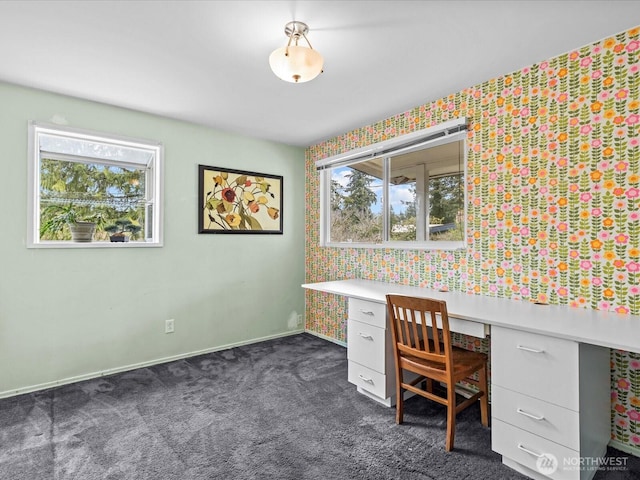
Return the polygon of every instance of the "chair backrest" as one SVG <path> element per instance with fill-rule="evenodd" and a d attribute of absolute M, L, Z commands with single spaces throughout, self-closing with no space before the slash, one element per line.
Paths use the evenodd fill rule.
<path fill-rule="evenodd" d="M 428 298 L 389 294 L 386 296 L 389 320 L 394 348 L 399 356 L 413 356 L 441 364 L 448 370 L 451 368 L 451 342 L 446 302 Z"/>

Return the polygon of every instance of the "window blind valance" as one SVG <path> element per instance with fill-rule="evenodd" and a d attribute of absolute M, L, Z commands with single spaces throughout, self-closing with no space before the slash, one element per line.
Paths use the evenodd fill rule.
<path fill-rule="evenodd" d="M 439 142 L 449 141 L 451 136 L 468 130 L 466 118 L 453 120 L 419 131 L 353 150 L 319 160 L 315 162 L 317 170 L 349 165 L 381 157 L 388 157 L 419 150 L 429 145 L 433 145 Z"/>

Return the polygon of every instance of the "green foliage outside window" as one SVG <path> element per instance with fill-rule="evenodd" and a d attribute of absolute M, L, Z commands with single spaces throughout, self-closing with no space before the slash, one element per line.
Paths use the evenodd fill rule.
<path fill-rule="evenodd" d="M 377 197 L 374 190 L 375 184 L 379 179 L 352 168 L 344 177 L 349 179 L 344 187 L 335 180 L 331 180 L 331 240 L 335 242 L 345 242 L 380 243 L 382 239 L 382 214 L 374 212 L 372 207 L 377 204 Z M 443 231 L 431 231 L 429 239 L 435 241 L 458 241 L 463 240 L 462 218 L 464 210 L 463 174 L 453 174 L 430 179 L 429 184 L 430 225 L 443 225 Z M 403 211 L 396 213 L 390 206 L 390 225 L 389 240 L 394 241 L 416 241 L 416 194 L 415 187 L 411 189 L 414 197 L 413 201 L 402 201 Z"/>
<path fill-rule="evenodd" d="M 349 173 L 345 175 L 348 181 L 344 188 L 336 181 L 332 179 L 331 200 L 331 229 L 332 241 L 343 242 L 350 241 L 372 243 L 380 243 L 382 236 L 382 217 L 380 213 L 375 214 L 371 208 L 377 201 L 376 193 L 371 188 L 376 178 L 352 168 Z"/>
<path fill-rule="evenodd" d="M 57 220 L 72 206 L 72 216 L 79 220 L 96 221 L 97 229 L 93 240 L 100 241 L 109 241 L 109 233 L 103 228 L 125 218 L 133 227 L 127 230 L 139 232 L 144 229 L 145 172 L 134 168 L 126 168 L 96 163 L 84 163 L 47 159 L 42 159 L 40 170 L 40 210 L 41 240 L 71 240 L 69 228 L 58 220 L 58 228 L 45 228 Z"/>

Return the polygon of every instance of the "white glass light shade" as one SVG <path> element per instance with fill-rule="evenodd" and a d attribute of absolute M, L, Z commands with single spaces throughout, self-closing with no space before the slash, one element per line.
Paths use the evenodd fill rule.
<path fill-rule="evenodd" d="M 316 51 L 307 47 L 291 45 L 276 49 L 269 57 L 269 63 L 274 74 L 283 80 L 293 83 L 301 83 L 309 81 L 315 78 L 322 72 L 323 64 L 323 57 Z"/>

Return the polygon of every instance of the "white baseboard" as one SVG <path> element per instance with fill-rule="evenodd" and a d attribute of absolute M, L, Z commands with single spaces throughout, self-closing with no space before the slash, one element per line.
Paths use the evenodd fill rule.
<path fill-rule="evenodd" d="M 616 440 L 610 440 L 609 445 L 610 446 L 616 449 L 634 456 L 640 457 L 640 447 L 634 447 L 634 446 L 622 443 Z"/>
<path fill-rule="evenodd" d="M 339 345 L 343 347 L 347 346 L 346 342 L 343 342 L 319 333 L 309 330 L 305 330 L 305 333 L 318 337 L 322 339 Z"/>
<path fill-rule="evenodd" d="M 248 340 L 181 354 L 138 363 L 85 374 L 21 388 L 17 389 L 4 391 L 0 392 L 0 399 L 33 392 L 64 385 L 114 374 L 178 360 L 241 346 L 284 337 L 305 332 L 301 329 L 291 331 Z"/>

